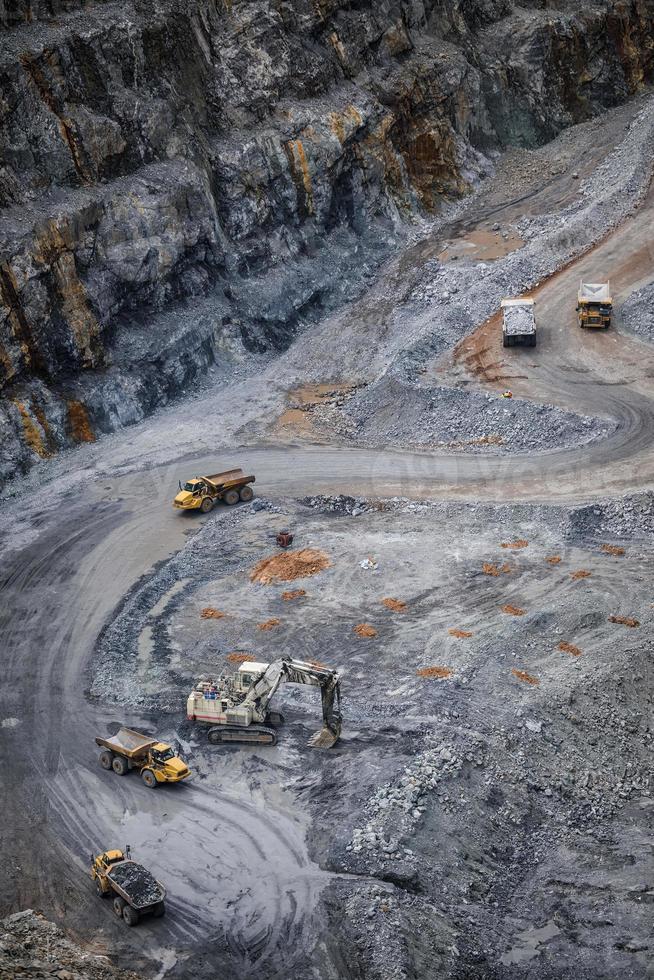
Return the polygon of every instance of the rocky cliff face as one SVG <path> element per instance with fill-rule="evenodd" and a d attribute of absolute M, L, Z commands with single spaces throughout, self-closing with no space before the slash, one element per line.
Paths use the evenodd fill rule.
<path fill-rule="evenodd" d="M 283 348 L 306 318 L 341 301 L 386 251 L 411 216 L 436 209 L 443 198 L 463 194 L 486 164 L 482 155 L 510 144 L 533 145 L 629 96 L 651 77 L 654 60 L 654 0 L 596 0 L 559 4 L 545 0 L 302 0 L 0 0 L 0 481 L 46 456 L 140 418 L 191 384 L 236 336 L 249 349 Z"/>

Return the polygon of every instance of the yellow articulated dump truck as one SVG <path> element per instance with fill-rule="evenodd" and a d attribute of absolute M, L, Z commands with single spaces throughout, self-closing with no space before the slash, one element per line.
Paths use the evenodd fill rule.
<path fill-rule="evenodd" d="M 577 313 L 578 313 L 579 326 L 583 328 L 607 329 L 611 326 L 612 306 L 612 301 L 609 282 L 603 283 L 586 283 L 582 281 L 578 295 Z"/>
<path fill-rule="evenodd" d="M 193 477 L 184 484 L 179 483 L 179 492 L 174 499 L 173 505 L 176 509 L 185 510 L 199 510 L 203 513 L 209 513 L 220 499 L 229 506 L 236 504 L 239 500 L 250 501 L 255 494 L 250 484 L 255 483 L 255 475 L 247 475 L 240 469 L 233 469 L 208 476 Z"/>
<path fill-rule="evenodd" d="M 146 868 L 132 860 L 129 845 L 124 853 L 118 849 L 107 850 L 97 855 L 91 855 L 91 877 L 95 882 L 98 895 L 102 898 L 111 898 L 115 915 L 131 927 L 135 926 L 144 915 L 163 916 L 165 912 L 165 888 Z"/>
<path fill-rule="evenodd" d="M 100 765 L 107 770 L 112 770 L 119 775 L 125 775 L 131 768 L 140 771 L 144 784 L 150 788 L 154 788 L 160 783 L 177 783 L 191 776 L 189 768 L 174 752 L 171 746 L 127 728 L 120 728 L 116 735 L 105 738 L 96 736 L 95 743 L 103 749 L 99 757 Z"/>

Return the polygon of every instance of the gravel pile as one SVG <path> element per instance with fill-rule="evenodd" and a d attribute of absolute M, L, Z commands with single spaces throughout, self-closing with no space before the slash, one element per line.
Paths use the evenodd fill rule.
<path fill-rule="evenodd" d="M 583 445 L 605 438 L 615 430 L 615 425 L 607 420 L 577 415 L 557 408 L 520 399 L 504 398 L 499 394 L 440 387 L 422 388 L 403 385 L 397 378 L 387 375 L 364 391 L 354 395 L 342 410 L 353 433 L 366 445 L 418 446 L 478 453 L 519 453 L 551 450 Z"/>
<path fill-rule="evenodd" d="M 4 980 L 66 980 L 140 980 L 134 972 L 115 969 L 105 957 L 92 955 L 67 939 L 61 930 L 38 913 L 31 910 L 11 914 L 0 922 L 0 977 Z"/>
<path fill-rule="evenodd" d="M 641 339 L 650 342 L 654 342 L 654 284 L 650 284 L 630 295 L 619 312 L 619 328 L 634 334 Z"/>

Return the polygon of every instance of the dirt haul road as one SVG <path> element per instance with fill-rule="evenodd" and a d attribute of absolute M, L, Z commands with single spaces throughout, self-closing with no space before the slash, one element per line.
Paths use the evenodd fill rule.
<path fill-rule="evenodd" d="M 5 800 L 2 835 L 4 859 L 0 874 L 3 911 L 35 906 L 85 936 L 110 931 L 112 951 L 135 968 L 185 971 L 184 959 L 200 938 L 214 937 L 217 963 L 222 949 L 230 954 L 235 974 L 274 975 L 279 968 L 292 972 L 294 951 L 302 949 L 316 899 L 327 877 L 308 857 L 303 817 L 289 808 L 277 786 L 284 776 L 251 751 L 221 756 L 190 785 L 148 791 L 134 774 L 122 780 L 98 768 L 93 735 L 124 722 L 120 707 L 84 698 L 93 650 L 105 623 L 141 576 L 181 547 L 196 524 L 169 508 L 180 474 L 214 467 L 215 455 L 181 460 L 146 474 L 137 472 L 86 482 L 82 494 L 56 495 L 5 505 L 5 554 L 1 582 L 4 670 L 0 715 Z M 648 279 L 647 260 L 654 246 L 654 208 L 651 196 L 642 210 L 602 246 L 542 287 L 538 294 L 540 348 L 503 354 L 495 336 L 483 332 L 462 345 L 462 358 L 450 368 L 455 382 L 471 367 L 483 381 L 615 421 L 617 430 L 603 442 L 573 450 L 511 458 L 388 452 L 341 448 L 248 448 L 230 453 L 230 460 L 256 473 L 259 492 L 267 497 L 328 492 L 527 501 L 580 501 L 652 487 L 654 480 L 654 357 L 645 346 L 614 333 L 583 333 L 575 326 L 574 301 L 578 280 L 586 274 L 619 282 L 618 300 Z M 111 920 L 111 912 L 97 900 L 84 873 L 91 850 L 127 843 L 170 891 L 169 917 L 130 933 Z M 148 715 L 129 720 L 145 729 L 157 727 Z M 511 379 L 517 364 L 528 379 Z M 502 374 L 489 370 L 501 359 Z M 14 533 L 21 550 L 11 552 Z"/>

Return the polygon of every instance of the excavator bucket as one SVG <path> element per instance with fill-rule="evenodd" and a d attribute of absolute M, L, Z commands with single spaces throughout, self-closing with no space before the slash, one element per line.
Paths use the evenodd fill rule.
<path fill-rule="evenodd" d="M 323 749 L 328 749 L 334 746 L 340 737 L 342 724 L 340 709 L 340 685 L 337 674 L 330 681 L 321 688 L 323 721 L 323 728 L 311 737 L 308 744 L 312 747 Z"/>
<path fill-rule="evenodd" d="M 328 749 L 334 746 L 339 739 L 341 730 L 340 718 L 335 730 L 333 730 L 325 724 L 322 729 L 311 737 L 308 743 L 311 747 L 322 749 Z"/>

